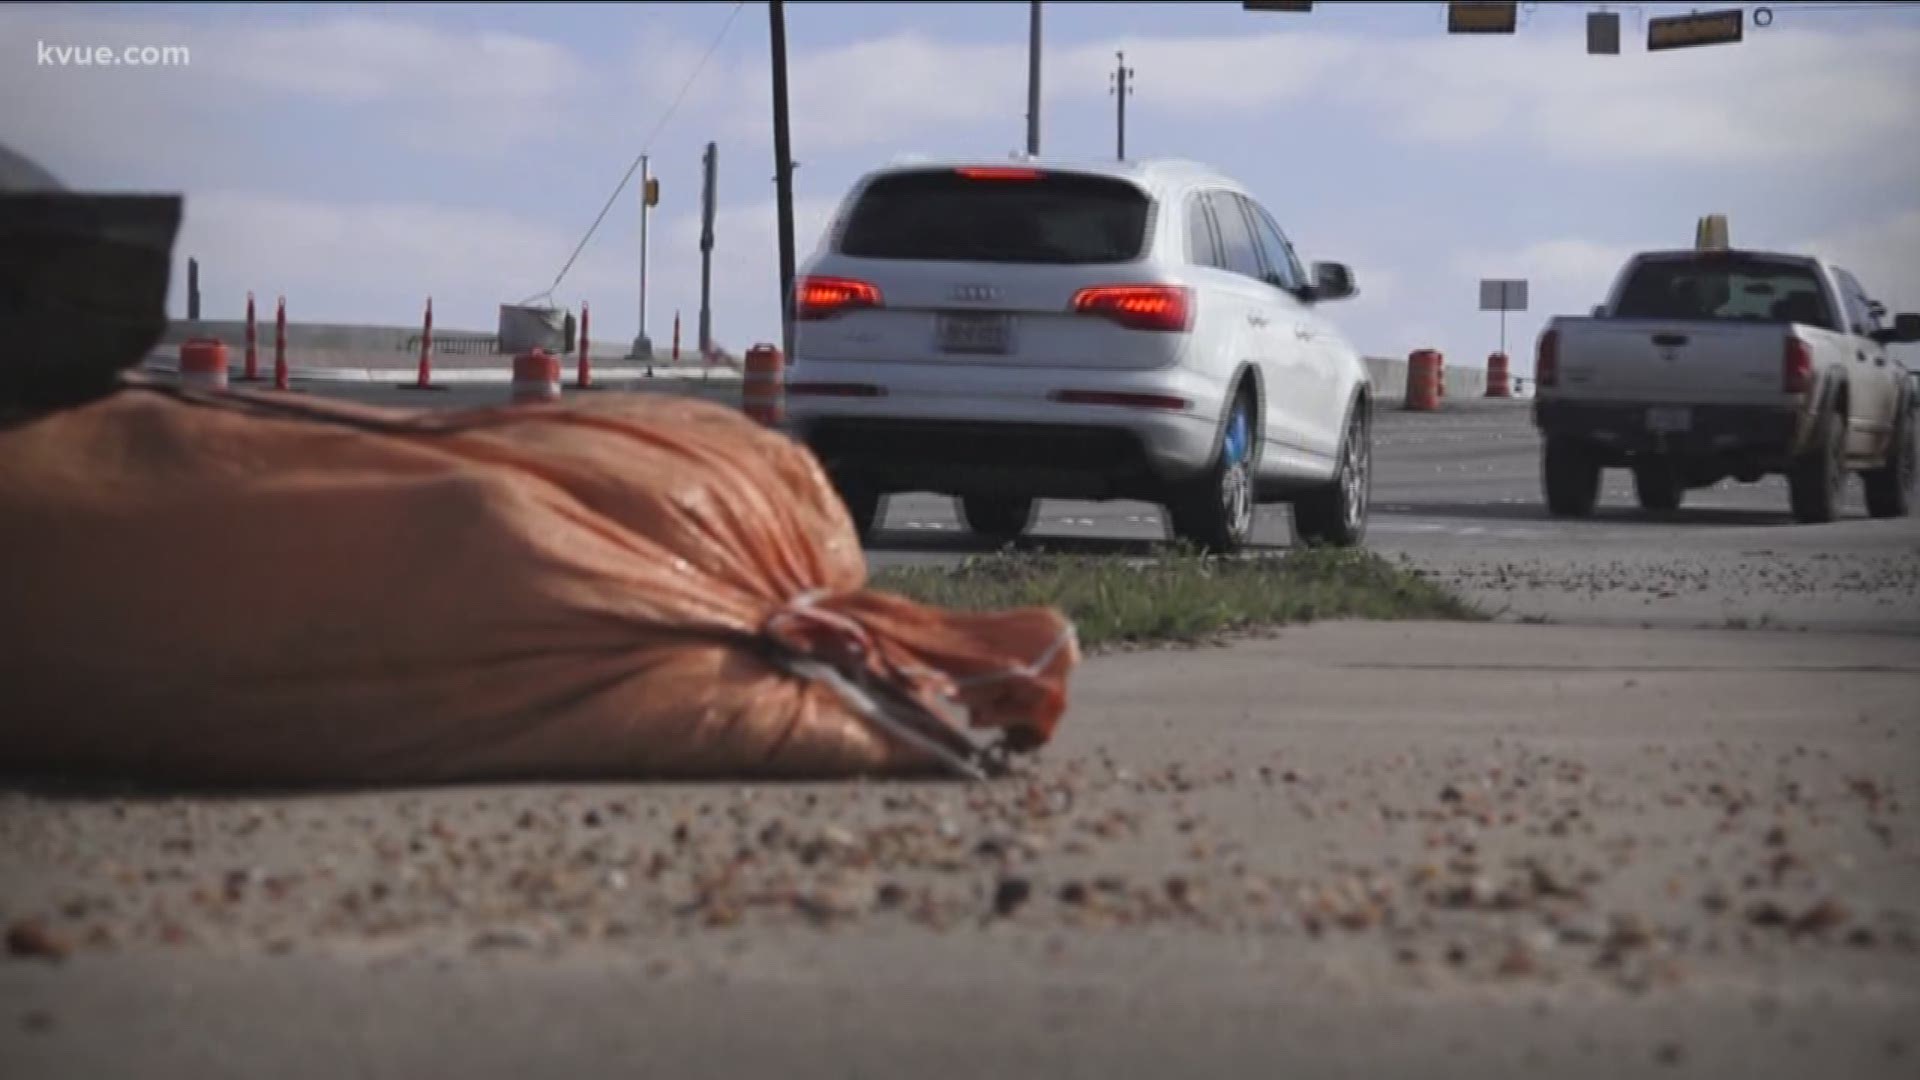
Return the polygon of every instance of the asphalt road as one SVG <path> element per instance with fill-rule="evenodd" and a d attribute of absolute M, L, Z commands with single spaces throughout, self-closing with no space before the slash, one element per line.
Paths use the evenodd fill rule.
<path fill-rule="evenodd" d="M 1377 415 L 1374 503 L 1368 542 L 1373 550 L 1414 563 L 1503 619 L 1639 627 L 1818 629 L 1920 635 L 1920 516 L 1886 523 L 1867 519 L 1858 481 L 1849 488 L 1844 521 L 1822 526 L 1800 526 L 1790 518 L 1785 481 L 1774 476 L 1751 486 L 1730 481 L 1688 495 L 1679 513 L 1652 516 L 1637 509 L 1627 472 L 1609 471 L 1601 508 L 1589 521 L 1555 520 L 1546 514 L 1539 482 L 1540 443 L 1525 401 L 1449 401 L 1440 413 L 1410 413 L 1389 402 Z M 1047 502 L 1028 548 L 1143 556 L 1168 537 L 1162 508 L 1142 503 Z M 872 566 L 953 562 L 991 549 L 965 532 L 951 498 L 903 494 L 889 500 L 885 525 L 869 549 Z M 504 401 L 505 386 L 467 386 L 431 393 L 349 384 L 312 384 L 313 391 L 402 406 L 460 407 Z M 1261 508 L 1256 541 L 1261 549 L 1282 550 L 1292 541 L 1289 510 L 1275 505 Z M 735 403 L 738 384 L 662 380 L 654 386 Z"/>
<path fill-rule="evenodd" d="M 16 959 L 0 961 L 0 1074 L 10 1078 L 661 1077 L 1324 1077 L 1910 1077 L 1920 1040 L 1920 828 L 1914 795 L 1920 666 L 1907 639 L 1881 636 L 1354 623 L 1309 627 L 1238 647 L 1099 657 L 1079 674 L 1061 736 L 1021 778 L 971 785 L 928 783 L 530 785 L 234 797 L 0 793 L 0 909 Z"/>
<path fill-rule="evenodd" d="M 1792 525 L 1778 482 L 1696 493 L 1679 515 L 1645 519 L 1617 478 L 1606 511 L 1587 523 L 1547 520 L 1537 501 L 1537 446 L 1521 404 L 1465 402 L 1439 415 L 1381 414 L 1373 546 L 1453 583 L 1516 624 L 1328 624 L 1226 648 L 1101 656 L 1077 675 L 1061 737 L 1016 779 L 980 784 L 531 785 L 274 797 L 0 790 L 0 914 L 12 958 L 0 963 L 0 1074 L 10 1077 L 661 1076 L 1007 1076 L 1910 1077 L 1920 1047 L 1920 801 L 1920 528 L 1860 517 L 1823 527 Z M 1152 506 L 1049 504 L 1040 542 L 1093 552 L 1144 553 L 1162 533 Z M 873 561 L 952 560 L 977 551 L 940 498 L 898 498 Z M 1266 544 L 1287 543 L 1286 510 L 1267 510 Z M 497 389 L 432 395 L 450 406 L 499 399 Z"/>

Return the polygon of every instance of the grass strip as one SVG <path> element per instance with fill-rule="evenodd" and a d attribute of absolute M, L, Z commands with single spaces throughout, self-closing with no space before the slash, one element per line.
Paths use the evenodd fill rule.
<path fill-rule="evenodd" d="M 1035 605 L 1059 608 L 1076 624 L 1083 648 L 1090 653 L 1141 646 L 1195 644 L 1286 625 L 1330 619 L 1403 620 L 1483 620 L 1484 615 L 1440 586 L 1371 552 L 1333 549 L 1300 549 L 1236 558 L 1214 558 L 1190 549 L 1174 548 L 1153 557 L 1133 559 L 1100 556 L 1010 551 L 970 558 L 957 565 L 889 567 L 873 574 L 873 587 L 934 605 L 963 610 L 992 610 Z"/>

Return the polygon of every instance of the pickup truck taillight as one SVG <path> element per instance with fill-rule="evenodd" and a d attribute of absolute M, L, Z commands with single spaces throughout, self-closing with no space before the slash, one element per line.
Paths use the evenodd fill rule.
<path fill-rule="evenodd" d="M 1557 386 L 1558 378 L 1558 335 L 1556 330 L 1549 329 L 1543 333 L 1539 341 L 1535 369 L 1536 388 L 1553 388 Z"/>
<path fill-rule="evenodd" d="M 1811 347 L 1808 343 L 1797 338 L 1789 336 L 1786 343 L 1783 364 L 1783 391 L 1790 394 L 1808 393 L 1812 389 L 1814 367 Z"/>

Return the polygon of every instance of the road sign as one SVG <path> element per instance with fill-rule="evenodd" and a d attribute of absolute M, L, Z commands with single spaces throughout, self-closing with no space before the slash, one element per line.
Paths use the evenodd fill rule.
<path fill-rule="evenodd" d="M 1591 55 L 1619 55 L 1621 50 L 1621 25 L 1619 12 L 1590 12 L 1587 18 L 1587 52 Z"/>
<path fill-rule="evenodd" d="M 1744 9 L 1739 8 L 1649 19 L 1647 46 L 1649 51 L 1741 42 L 1744 36 Z"/>
<path fill-rule="evenodd" d="M 1523 279 L 1510 280 L 1504 279 L 1489 279 L 1480 281 L 1480 311 L 1528 311 L 1528 281 Z"/>
<path fill-rule="evenodd" d="M 1726 251 L 1731 246 L 1727 216 L 1723 214 L 1711 214 L 1699 219 L 1696 226 L 1695 249 L 1703 251 Z"/>
<path fill-rule="evenodd" d="M 1524 279 L 1483 279 L 1480 283 L 1480 310 L 1485 311 L 1498 311 L 1500 315 L 1500 353 L 1506 354 L 1506 324 L 1508 312 L 1520 312 L 1528 310 L 1528 281 Z"/>
<path fill-rule="evenodd" d="M 1479 34 L 1511 34 L 1516 32 L 1518 3 L 1512 2 L 1488 2 L 1484 0 L 1455 0 L 1448 5 L 1448 33 Z"/>

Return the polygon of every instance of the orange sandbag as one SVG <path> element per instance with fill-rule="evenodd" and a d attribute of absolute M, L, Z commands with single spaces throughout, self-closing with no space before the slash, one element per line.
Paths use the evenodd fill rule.
<path fill-rule="evenodd" d="M 0 431 L 0 769 L 133 780 L 255 784 L 410 782 L 499 778 L 835 776 L 977 770 L 1001 752 L 1034 749 L 1052 736 L 1079 653 L 1069 623 L 1051 609 L 963 615 L 866 590 L 865 562 L 850 518 L 807 450 L 724 407 L 667 395 L 611 395 L 555 404 L 432 414 L 264 394 L 210 394 L 137 384 L 101 401 Z"/>

